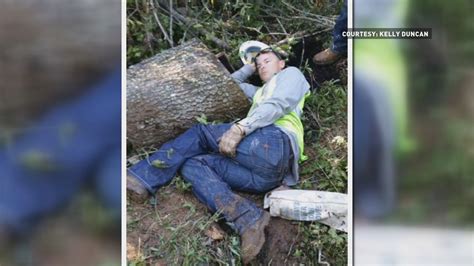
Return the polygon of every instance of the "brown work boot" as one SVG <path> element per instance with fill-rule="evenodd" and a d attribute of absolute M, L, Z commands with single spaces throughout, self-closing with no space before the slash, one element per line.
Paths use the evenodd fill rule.
<path fill-rule="evenodd" d="M 127 194 L 133 201 L 142 203 L 143 202 L 147 199 L 149 198 L 149 193 L 148 191 L 142 183 L 135 177 L 129 173 L 127 173 Z"/>
<path fill-rule="evenodd" d="M 257 256 L 261 249 L 265 241 L 265 227 L 269 224 L 270 218 L 269 212 L 263 211 L 263 215 L 256 223 L 246 230 L 244 232 L 241 236 L 241 252 L 242 258 L 244 265 L 248 264 Z"/>
<path fill-rule="evenodd" d="M 313 58 L 313 62 L 317 65 L 326 65 L 331 64 L 335 62 L 342 57 L 342 54 L 341 53 L 337 53 L 333 51 L 329 48 L 326 49 L 316 54 Z"/>

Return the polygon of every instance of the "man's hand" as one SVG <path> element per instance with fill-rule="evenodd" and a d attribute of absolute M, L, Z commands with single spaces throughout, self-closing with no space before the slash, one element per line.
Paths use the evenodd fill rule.
<path fill-rule="evenodd" d="M 255 63 L 251 63 L 249 64 L 252 68 L 253 72 L 257 71 L 256 70 L 256 66 Z"/>
<path fill-rule="evenodd" d="M 237 124 L 234 124 L 229 130 L 224 133 L 219 143 L 219 151 L 223 154 L 231 157 L 235 157 L 236 155 L 236 149 L 241 140 L 244 138 L 245 134 L 243 128 Z"/>
<path fill-rule="evenodd" d="M 249 54 L 251 53 L 247 54 L 246 59 L 246 65 L 250 65 L 252 68 L 253 72 L 257 71 L 256 70 L 255 61 L 255 57 L 254 59 L 255 54 Z"/>

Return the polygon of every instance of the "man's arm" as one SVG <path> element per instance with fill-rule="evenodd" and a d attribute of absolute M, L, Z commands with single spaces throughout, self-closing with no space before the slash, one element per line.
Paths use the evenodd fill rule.
<path fill-rule="evenodd" d="M 244 93 L 251 102 L 253 100 L 252 99 L 258 87 L 248 83 L 244 83 L 245 80 L 253 74 L 255 70 L 255 66 L 254 65 L 246 64 L 241 68 L 237 71 L 233 73 L 231 75 L 235 82 L 237 82 Z"/>
<path fill-rule="evenodd" d="M 251 111 L 247 117 L 237 123 L 244 129 L 246 136 L 257 129 L 274 123 L 279 118 L 295 109 L 310 87 L 304 76 L 299 69 L 292 67 L 288 67 L 288 68 L 279 73 L 277 77 L 275 88 L 272 95 L 263 100 L 258 106 Z"/>

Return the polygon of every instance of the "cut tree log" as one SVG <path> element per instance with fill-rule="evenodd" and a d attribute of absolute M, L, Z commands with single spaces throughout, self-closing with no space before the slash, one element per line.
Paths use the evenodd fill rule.
<path fill-rule="evenodd" d="M 129 67 L 127 71 L 127 139 L 134 149 L 145 148 L 158 148 L 167 141 L 177 136 L 197 123 L 197 117 L 206 117 L 208 121 L 228 121 L 245 116 L 249 106 L 249 102 L 235 81 L 231 78 L 230 74 L 214 55 L 199 40 L 193 40 L 187 43 L 165 51 L 140 63 Z"/>
<path fill-rule="evenodd" d="M 24 0 L 0 1 L 0 78 L 2 82 L 0 88 L 0 136 L 7 127 L 16 130 L 29 125 L 33 120 L 46 111 L 53 105 L 82 93 L 92 84 L 100 80 L 104 74 L 120 66 L 121 50 L 121 6 L 120 1 L 101 1 L 79 0 L 71 1 L 44 0 L 38 1 Z"/>

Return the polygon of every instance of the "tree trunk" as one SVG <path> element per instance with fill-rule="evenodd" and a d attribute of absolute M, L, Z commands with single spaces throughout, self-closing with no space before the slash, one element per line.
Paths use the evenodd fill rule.
<path fill-rule="evenodd" d="M 121 6 L 120 1 L 69 0 L 65 1 L 49 0 L 34 1 L 28 0 L 17 0 L 15 1 L 0 1 L 0 82 L 0 135 L 5 128 L 20 128 L 28 124 L 40 114 L 47 110 L 50 106 L 81 93 L 91 84 L 95 82 L 112 69 L 120 66 L 121 46 L 121 23 L 120 14 Z"/>
<path fill-rule="evenodd" d="M 127 71 L 127 138 L 134 148 L 153 147 L 158 147 L 167 141 L 175 137 L 198 122 L 196 118 L 204 115 L 208 121 L 227 121 L 244 116 L 249 107 L 249 102 L 239 87 L 230 76 L 229 73 L 213 54 L 199 41 L 195 40 L 165 51 L 151 58 L 130 67 Z"/>

